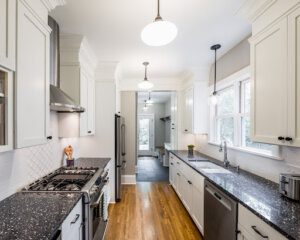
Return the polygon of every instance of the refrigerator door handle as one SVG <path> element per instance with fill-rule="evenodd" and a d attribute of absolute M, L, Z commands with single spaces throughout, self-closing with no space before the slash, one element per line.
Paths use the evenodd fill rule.
<path fill-rule="evenodd" d="M 122 142 L 122 147 L 121 145 L 122 150 L 121 151 L 121 155 L 124 156 L 126 155 L 125 148 L 125 124 L 122 124 L 121 127 Z"/>

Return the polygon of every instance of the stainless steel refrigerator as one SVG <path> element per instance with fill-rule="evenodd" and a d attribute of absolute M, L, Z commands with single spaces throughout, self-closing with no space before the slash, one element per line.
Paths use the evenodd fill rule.
<path fill-rule="evenodd" d="M 125 148 L 125 119 L 119 115 L 115 115 L 115 188 L 116 200 L 117 202 L 121 200 L 122 195 L 122 191 L 121 176 L 125 168 L 126 164 L 125 155 L 126 155 Z"/>

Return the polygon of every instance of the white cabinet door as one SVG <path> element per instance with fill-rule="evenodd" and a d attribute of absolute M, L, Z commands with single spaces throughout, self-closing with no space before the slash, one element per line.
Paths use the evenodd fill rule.
<path fill-rule="evenodd" d="M 82 213 L 82 201 L 80 200 L 75 206 L 68 216 L 67 217 L 62 224 L 61 229 L 61 234 L 62 240 L 78 240 L 82 239 L 82 222 L 83 218 Z"/>
<path fill-rule="evenodd" d="M 80 105 L 85 108 L 85 112 L 81 113 L 80 116 L 80 136 L 84 136 L 88 135 L 88 75 L 82 70 L 81 69 L 80 86 Z"/>
<path fill-rule="evenodd" d="M 300 103 L 300 42 L 300 8 L 298 8 L 288 16 L 288 48 L 289 48 L 288 52 L 289 60 L 288 59 L 289 66 L 288 73 L 289 71 L 288 86 L 288 115 L 289 117 L 288 128 L 289 126 L 287 136 L 292 138 L 294 140 L 286 142 L 288 144 L 299 147 L 300 145 L 300 112 L 298 104 Z"/>
<path fill-rule="evenodd" d="M 171 145 L 172 149 L 178 149 L 178 138 L 177 134 L 178 132 L 178 128 L 177 123 L 178 125 L 177 118 L 177 94 L 176 92 L 172 92 L 171 99 Z"/>
<path fill-rule="evenodd" d="M 184 112 L 182 121 L 183 125 L 183 131 L 186 133 L 193 133 L 193 104 L 194 94 L 192 86 L 191 88 L 186 89 L 184 93 Z"/>
<path fill-rule="evenodd" d="M 50 29 L 47 25 L 43 25 L 33 13 L 26 8 L 21 1 L 18 1 L 17 16 L 17 61 L 16 84 L 16 90 L 15 94 L 16 98 L 16 147 L 19 148 L 42 144 L 47 142 L 49 123 L 49 41 Z"/>
<path fill-rule="evenodd" d="M 16 0 L 0 0 L 0 66 L 6 67 L 7 68 L 11 70 L 15 70 L 15 54 L 16 32 Z"/>
<path fill-rule="evenodd" d="M 285 136 L 287 129 L 287 76 L 288 78 L 287 69 L 287 19 L 283 19 L 251 40 L 251 61 L 252 83 L 252 111 L 251 115 L 252 139 L 254 141 L 276 144 L 281 144 L 277 137 Z"/>
<path fill-rule="evenodd" d="M 88 135 L 91 135 L 95 134 L 95 85 L 94 80 L 93 78 L 89 78 L 88 81 L 88 92 L 87 115 L 87 131 Z"/>
<path fill-rule="evenodd" d="M 195 222 L 201 233 L 204 233 L 204 194 L 203 190 L 201 191 L 194 187 L 193 186 L 192 201 L 192 217 Z"/>
<path fill-rule="evenodd" d="M 188 212 L 191 212 L 192 210 L 192 199 L 193 189 L 191 184 L 192 184 L 190 180 L 188 180 L 188 178 L 183 175 L 181 177 L 181 187 L 182 197 L 182 201 Z"/>
<path fill-rule="evenodd" d="M 169 172 L 169 181 L 172 186 L 173 184 L 173 177 L 174 165 L 173 161 L 170 161 Z"/>

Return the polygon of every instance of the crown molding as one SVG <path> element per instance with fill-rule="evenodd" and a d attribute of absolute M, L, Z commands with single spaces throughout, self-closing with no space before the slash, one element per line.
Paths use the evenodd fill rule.
<path fill-rule="evenodd" d="M 85 36 L 81 35 L 73 34 L 67 34 L 64 33 L 60 34 L 60 40 L 61 60 L 61 64 L 66 65 L 82 65 L 86 68 L 93 70 L 95 70 L 97 66 L 98 63 L 97 58 L 89 44 Z"/>
<path fill-rule="evenodd" d="M 56 8 L 58 6 L 62 6 L 66 4 L 66 1 L 64 0 L 42 0 L 43 4 L 45 5 L 49 12 Z"/>
<path fill-rule="evenodd" d="M 278 1 L 276 0 L 246 0 L 238 10 L 236 13 L 236 15 L 241 17 L 244 18 L 250 22 L 253 22 L 261 15 L 271 6 L 276 2 Z"/>

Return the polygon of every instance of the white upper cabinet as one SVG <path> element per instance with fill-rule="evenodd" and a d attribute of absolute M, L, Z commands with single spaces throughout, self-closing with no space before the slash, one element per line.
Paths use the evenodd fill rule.
<path fill-rule="evenodd" d="M 15 69 L 15 54 L 16 32 L 16 0 L 0 0 L 0 66 L 7 68 L 14 71 Z"/>
<path fill-rule="evenodd" d="M 300 12 L 298 3 L 298 7 L 296 6 L 285 15 L 278 18 L 271 24 L 267 26 L 250 40 L 251 48 L 251 60 L 252 92 L 251 131 L 253 141 L 292 146 L 300 146 L 300 111 L 297 106 L 300 100 L 299 73 L 300 66 L 298 58 L 300 55 L 299 45 L 300 47 Z M 282 5 L 282 0 L 277 3 Z"/>
<path fill-rule="evenodd" d="M 289 81 L 288 90 L 288 131 L 287 136 L 293 138 L 292 145 L 296 146 L 300 146 L 300 111 L 299 107 L 300 99 L 300 6 L 288 16 L 288 57 L 289 55 L 288 64 L 288 72 L 289 76 L 288 77 Z"/>
<path fill-rule="evenodd" d="M 252 140 L 271 143 L 278 143 L 278 136 L 285 136 L 287 129 L 287 23 L 286 18 L 282 20 L 252 40 L 251 45 L 251 56 L 252 80 Z"/>
<path fill-rule="evenodd" d="M 61 34 L 61 50 L 60 55 L 61 59 L 60 64 L 61 64 L 60 71 L 60 88 L 76 101 L 76 103 L 85 108 L 85 112 L 80 114 L 79 133 L 80 136 L 95 135 L 95 70 L 97 63 L 96 59 L 85 38 L 79 35 L 65 34 Z"/>
<path fill-rule="evenodd" d="M 183 106 L 182 117 L 182 124 L 183 124 L 182 128 L 184 133 L 200 134 L 204 134 L 208 132 L 207 121 L 208 114 L 207 91 L 207 83 L 203 81 L 204 82 L 196 82 L 190 87 L 189 87 L 183 91 L 183 101 L 182 108 Z"/>
<path fill-rule="evenodd" d="M 17 51 L 16 74 L 16 85 L 15 89 L 16 103 L 16 120 L 15 139 L 16 147 L 21 148 L 45 143 L 47 142 L 49 123 L 49 63 L 50 57 L 49 53 L 50 29 L 47 24 L 38 16 L 25 1 L 18 1 L 17 8 Z"/>

